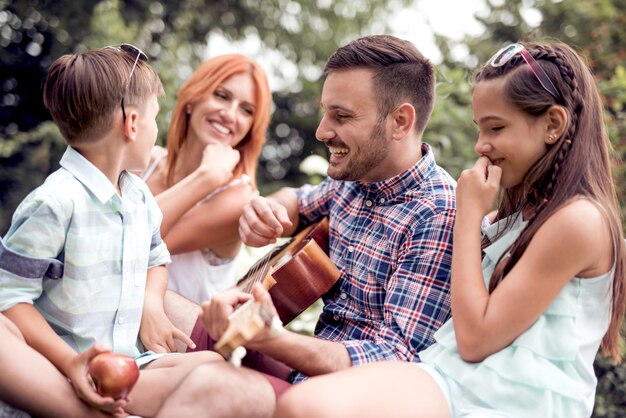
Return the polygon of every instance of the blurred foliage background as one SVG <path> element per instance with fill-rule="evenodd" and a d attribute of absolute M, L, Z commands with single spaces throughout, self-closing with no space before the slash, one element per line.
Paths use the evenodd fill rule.
<path fill-rule="evenodd" d="M 262 194 L 266 194 L 284 185 L 299 185 L 309 180 L 308 175 L 297 169 L 302 160 L 312 154 L 326 156 L 326 149 L 313 139 L 319 116 L 318 103 L 321 70 L 327 58 L 337 47 L 361 35 L 390 32 L 387 22 L 391 14 L 425 0 L 214 0 L 103 0 L 0 0 L 0 236 L 5 233 L 16 205 L 50 173 L 58 168 L 58 161 L 65 146 L 41 101 L 41 80 L 46 69 L 54 59 L 63 54 L 101 46 L 130 42 L 142 48 L 161 77 L 168 94 L 161 104 L 159 141 L 163 144 L 176 91 L 200 61 L 212 55 L 208 45 L 213 36 L 220 36 L 229 40 L 258 39 L 262 49 L 278 57 L 267 72 L 280 74 L 288 61 L 297 71 L 297 80 L 275 91 L 272 121 L 258 176 Z M 578 49 L 587 59 L 595 73 L 604 99 L 607 125 L 619 161 L 626 151 L 626 0 L 486 0 L 485 12 L 476 17 L 484 27 L 482 33 L 455 40 L 436 35 L 436 43 L 443 58 L 439 66 L 438 102 L 424 139 L 435 149 L 439 163 L 454 176 L 474 161 L 473 143 L 477 134 L 472 122 L 470 78 L 475 68 L 503 44 L 520 40 L 559 39 Z M 599 356 L 595 369 L 600 379 L 594 417 L 626 417 L 626 366 L 614 367 Z M 615 167 L 621 202 L 624 202 L 624 167 L 618 160 Z"/>

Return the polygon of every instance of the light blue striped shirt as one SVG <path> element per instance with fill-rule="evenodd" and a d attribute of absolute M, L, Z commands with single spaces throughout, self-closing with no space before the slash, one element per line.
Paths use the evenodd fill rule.
<path fill-rule="evenodd" d="M 138 335 L 145 293 L 147 269 L 170 262 L 170 255 L 160 236 L 161 212 L 153 196 L 143 181 L 133 174 L 124 171 L 119 178 L 121 197 L 105 175 L 73 148 L 69 147 L 60 161 L 61 168 L 49 176 L 43 185 L 31 192 L 19 206 L 13 217 L 11 226 L 0 247 L 0 312 L 20 303 L 33 303 L 56 332 L 77 351 L 83 351 L 96 342 L 108 346 L 114 351 L 134 356 L 139 354 Z"/>

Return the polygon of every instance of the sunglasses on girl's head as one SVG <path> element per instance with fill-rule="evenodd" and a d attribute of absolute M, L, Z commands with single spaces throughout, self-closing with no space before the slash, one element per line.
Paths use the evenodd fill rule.
<path fill-rule="evenodd" d="M 489 64 L 493 67 L 499 67 L 505 64 L 518 54 L 520 54 L 524 60 L 529 66 L 536 78 L 545 90 L 551 94 L 557 101 L 560 95 L 558 91 L 546 73 L 532 56 L 530 52 L 522 45 L 517 43 L 513 43 L 501 49 L 489 60 Z"/>
<path fill-rule="evenodd" d="M 136 58 L 135 59 L 128 78 L 128 81 L 125 87 L 121 102 L 121 106 L 123 113 L 123 119 L 125 123 L 126 118 L 124 104 L 124 97 L 129 87 L 130 81 L 131 79 L 137 64 L 140 59 L 145 62 L 148 62 L 148 57 L 142 50 L 135 46 L 127 43 L 114 46 L 108 46 L 104 48 L 110 48 L 122 51 Z"/>

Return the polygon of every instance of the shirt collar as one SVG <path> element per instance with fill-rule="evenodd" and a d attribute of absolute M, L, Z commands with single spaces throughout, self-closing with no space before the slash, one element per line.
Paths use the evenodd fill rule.
<path fill-rule="evenodd" d="M 522 230 L 525 228 L 528 222 L 522 219 L 521 212 L 517 212 L 506 218 L 502 219 L 497 222 L 492 224 L 485 228 L 485 233 L 491 242 L 492 243 L 483 250 L 488 257 L 495 263 L 499 260 L 503 252 L 510 247 L 517 238 Z M 498 233 L 502 233 L 506 227 L 507 221 L 511 222 L 508 231 L 495 241 L 494 240 Z"/>
<path fill-rule="evenodd" d="M 426 143 L 422 143 L 422 156 L 417 163 L 407 170 L 393 177 L 377 182 L 368 183 L 366 182 L 356 182 L 366 194 L 373 194 L 377 196 L 383 196 L 388 200 L 409 190 L 419 189 L 424 182 L 431 178 L 436 167 L 436 162 L 430 146 Z"/>
<path fill-rule="evenodd" d="M 118 194 L 114 186 L 104 174 L 88 160 L 72 147 L 68 147 L 61 159 L 60 165 L 74 176 L 78 180 L 103 204 L 109 201 L 114 196 Z"/>
<path fill-rule="evenodd" d="M 506 218 L 500 220 L 492 224 L 485 228 L 485 233 L 489 239 L 493 241 L 494 237 L 506 227 L 507 222 L 511 223 L 510 224 L 510 230 L 523 229 L 526 225 L 528 221 L 524 221 L 521 215 L 521 212 L 517 212 Z"/>

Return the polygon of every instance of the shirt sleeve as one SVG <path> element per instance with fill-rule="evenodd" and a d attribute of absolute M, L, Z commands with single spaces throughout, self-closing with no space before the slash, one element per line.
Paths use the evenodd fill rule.
<path fill-rule="evenodd" d="M 0 311 L 6 310 L 19 303 L 31 303 L 41 295 L 44 276 L 52 278 L 59 278 L 62 274 L 62 264 L 58 259 L 63 251 L 65 240 L 65 233 L 71 214 L 71 210 L 64 208 L 50 196 L 45 196 L 34 191 L 18 207 L 13 217 L 11 227 L 2 241 L 0 249 Z"/>
<path fill-rule="evenodd" d="M 318 221 L 329 213 L 330 208 L 338 186 L 337 182 L 327 177 L 323 182 L 316 186 L 306 185 L 294 190 L 298 199 L 298 207 L 301 223 L 307 225 Z"/>
<path fill-rule="evenodd" d="M 349 340 L 343 342 L 350 355 L 353 365 L 384 360 L 419 361 L 419 352 L 429 346 L 434 340 L 433 333 L 450 317 L 450 269 L 452 257 L 452 241 L 454 218 L 454 211 L 450 210 L 433 215 L 419 224 L 399 251 L 397 268 L 392 273 L 387 283 L 383 311 L 384 321 L 375 337 L 367 340 Z"/>
<path fill-rule="evenodd" d="M 154 197 L 147 187 L 143 190 L 146 195 L 146 203 L 148 210 L 152 232 L 150 247 L 150 252 L 148 264 L 148 269 L 161 265 L 169 264 L 171 261 L 171 257 L 166 245 L 162 239 L 160 231 L 163 215 Z"/>

